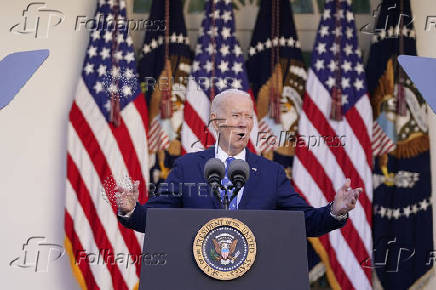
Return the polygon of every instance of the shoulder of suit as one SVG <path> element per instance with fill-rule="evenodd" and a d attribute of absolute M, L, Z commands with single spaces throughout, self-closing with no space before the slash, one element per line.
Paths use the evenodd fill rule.
<path fill-rule="evenodd" d="M 196 152 L 186 153 L 185 155 L 179 156 L 176 160 L 177 163 L 190 163 L 202 160 L 204 158 L 205 152 L 206 151 L 200 151 Z"/>
<path fill-rule="evenodd" d="M 256 160 L 257 164 L 260 167 L 275 168 L 279 167 L 278 168 L 282 167 L 280 164 L 274 161 L 268 159 L 262 156 L 258 155 L 254 153 L 252 153 L 252 157 L 253 155 Z"/>

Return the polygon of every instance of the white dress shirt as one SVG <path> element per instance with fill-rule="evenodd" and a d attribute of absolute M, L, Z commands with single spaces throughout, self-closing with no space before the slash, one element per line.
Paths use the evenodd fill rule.
<path fill-rule="evenodd" d="M 227 167 L 227 163 L 226 161 L 229 156 L 226 152 L 222 150 L 220 146 L 216 144 L 215 147 L 215 158 L 217 158 L 221 160 L 224 164 L 226 168 Z M 243 149 L 241 152 L 234 156 L 230 156 L 236 159 L 244 160 L 245 162 L 246 156 L 246 149 Z M 240 191 L 238 193 L 237 200 L 237 204 L 236 208 L 238 209 L 240 201 L 242 197 L 244 189 L 244 187 L 242 187 Z"/>

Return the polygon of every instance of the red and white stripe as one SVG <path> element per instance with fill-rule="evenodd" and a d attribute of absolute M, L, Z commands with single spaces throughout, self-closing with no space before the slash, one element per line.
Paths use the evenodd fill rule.
<path fill-rule="evenodd" d="M 215 139 L 212 126 L 208 126 L 209 120 L 210 105 L 211 105 L 209 98 L 193 78 L 189 78 L 185 103 L 184 104 L 184 119 L 181 131 L 181 141 L 183 154 L 186 153 L 200 151 L 205 149 L 210 146 L 215 144 Z"/>
<path fill-rule="evenodd" d="M 118 222 L 116 208 L 106 201 L 102 195 L 103 183 L 112 177 L 119 185 L 125 176 L 129 176 L 132 180 L 140 180 L 140 202 L 145 202 L 147 198 L 146 191 L 146 184 L 148 177 L 147 118 L 148 114 L 144 96 L 140 94 L 121 111 L 121 121 L 118 128 L 107 122 L 81 78 L 78 85 L 75 101 L 72 105 L 68 127 L 67 168 L 67 182 L 65 216 L 65 229 L 67 237 L 72 245 L 72 254 L 76 257 L 78 267 L 85 281 L 87 288 L 94 289 L 133 289 L 139 280 L 140 270 L 140 263 L 128 266 L 124 263 L 108 263 L 98 262 L 91 259 L 81 260 L 76 255 L 81 251 L 98 256 L 99 252 L 105 251 L 115 255 L 120 254 L 126 257 L 130 254 L 140 256 L 142 249 L 143 235 L 125 228 Z"/>
<path fill-rule="evenodd" d="M 162 150 L 166 150 L 169 148 L 169 144 L 170 144 L 168 135 L 162 128 L 159 122 L 159 117 L 155 117 L 152 122 L 150 126 L 149 142 L 150 146 L 150 152 L 156 152 Z"/>
<path fill-rule="evenodd" d="M 312 206 L 317 207 L 325 206 L 328 202 L 333 201 L 337 190 L 342 186 L 346 178 L 351 178 L 352 187 L 361 187 L 365 190 L 361 194 L 354 210 L 350 211 L 349 220 L 346 226 L 339 230 L 335 230 L 320 238 L 321 243 L 327 252 L 332 269 L 340 286 L 344 289 L 371 289 L 371 269 L 362 267 L 362 263 L 372 255 L 371 219 L 372 215 L 372 176 L 371 172 L 372 164 L 371 135 L 372 137 L 372 112 L 368 95 L 361 97 L 355 105 L 346 112 L 343 120 L 339 122 L 330 120 L 329 115 L 331 104 L 331 96 L 312 70 L 309 70 L 306 93 L 299 123 L 299 134 L 306 136 L 345 136 L 344 146 L 333 147 L 321 142 L 315 147 L 301 146 L 296 146 L 296 154 L 293 166 L 293 178 L 296 188 Z"/>
<path fill-rule="evenodd" d="M 264 119 L 262 119 L 259 123 L 259 137 L 257 141 L 258 143 L 258 148 L 259 152 L 262 152 L 272 150 L 276 150 L 278 147 L 278 141 L 277 137 L 273 134 L 272 130 Z"/>
<path fill-rule="evenodd" d="M 372 146 L 373 156 L 380 156 L 388 153 L 396 149 L 396 145 L 393 140 L 388 137 L 384 131 L 377 122 L 373 122 L 373 127 Z"/>

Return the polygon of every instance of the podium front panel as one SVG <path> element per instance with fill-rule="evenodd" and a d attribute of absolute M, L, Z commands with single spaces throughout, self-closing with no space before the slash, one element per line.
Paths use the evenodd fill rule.
<path fill-rule="evenodd" d="M 212 209 L 148 209 L 142 260 L 140 290 L 183 290 L 206 289 L 210 290 L 221 289 L 272 289 L 276 290 L 301 289 L 309 289 L 305 225 L 303 212 L 271 210 L 243 210 L 231 211 Z M 193 241 L 200 228 L 212 219 L 224 217 L 237 219 L 249 227 L 255 236 L 257 248 L 255 262 L 243 276 L 227 281 L 217 280 L 208 276 L 198 267 L 193 254 Z"/>

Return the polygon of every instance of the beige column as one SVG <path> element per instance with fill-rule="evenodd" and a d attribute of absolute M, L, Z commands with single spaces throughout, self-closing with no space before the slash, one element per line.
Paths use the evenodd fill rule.
<path fill-rule="evenodd" d="M 415 18 L 414 23 L 416 31 L 417 45 L 417 51 L 419 56 L 430 57 L 436 58 L 436 25 L 431 25 L 432 20 L 436 24 L 436 0 L 411 0 L 411 4 L 412 12 Z M 430 142 L 431 161 L 432 179 L 432 193 L 433 191 L 432 201 L 433 209 L 436 204 L 435 194 L 436 192 L 436 114 L 429 108 L 429 120 Z M 436 276 L 435 274 L 423 289 L 436 289 Z M 436 242 L 436 214 L 433 210 L 433 231 L 434 239 Z M 435 81 L 436 79 L 436 70 L 435 72 Z"/>

